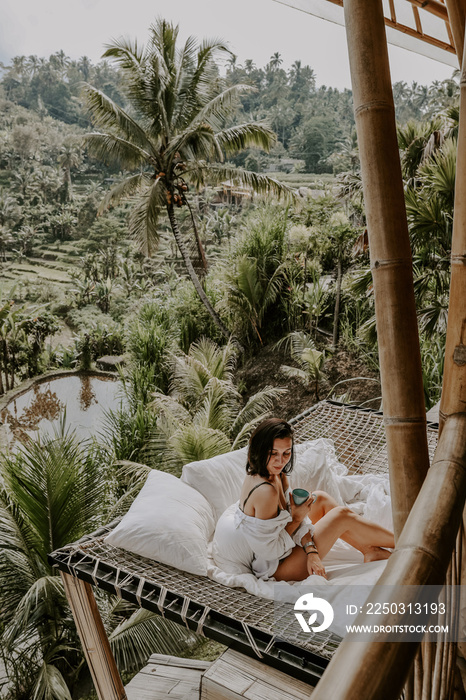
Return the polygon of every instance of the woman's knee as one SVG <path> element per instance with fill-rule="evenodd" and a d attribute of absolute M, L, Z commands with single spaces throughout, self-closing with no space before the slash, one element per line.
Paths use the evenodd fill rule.
<path fill-rule="evenodd" d="M 349 507 L 345 506 L 336 506 L 332 511 L 335 517 L 337 517 L 343 520 L 348 520 L 355 519 L 357 516 Z"/>
<path fill-rule="evenodd" d="M 327 511 L 339 506 L 338 505 L 337 501 L 326 492 L 319 490 L 317 491 L 313 491 L 313 493 L 316 497 L 315 504 L 318 507 L 322 507 L 326 513 Z"/>

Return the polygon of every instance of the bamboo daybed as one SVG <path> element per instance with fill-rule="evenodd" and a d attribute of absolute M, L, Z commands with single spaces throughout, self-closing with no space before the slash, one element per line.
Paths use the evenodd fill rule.
<path fill-rule="evenodd" d="M 262 661 L 315 685 L 340 642 L 340 637 L 328 632 L 317 633 L 310 639 L 298 631 L 290 606 L 258 598 L 241 589 L 229 588 L 205 577 L 193 575 L 112 546 L 103 541 L 106 535 L 117 524 L 115 522 L 51 554 L 48 560 L 59 570 L 182 624 L 195 631 L 217 640 L 245 654 L 259 657 Z M 338 457 L 348 468 L 351 473 L 369 473 L 386 474 L 389 469 L 382 413 L 331 401 L 323 401 L 293 419 L 297 443 L 324 436 L 334 441 Z M 432 457 L 437 441 L 437 424 L 430 423 L 428 427 L 429 448 Z"/>

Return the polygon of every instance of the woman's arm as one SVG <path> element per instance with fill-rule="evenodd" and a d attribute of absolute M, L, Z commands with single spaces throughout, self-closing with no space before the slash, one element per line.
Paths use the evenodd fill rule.
<path fill-rule="evenodd" d="M 279 506 L 279 499 L 277 491 L 271 483 L 271 488 L 267 488 L 259 489 L 255 492 L 253 504 L 254 508 L 254 517 L 264 520 L 270 519 L 276 517 Z"/>
<path fill-rule="evenodd" d="M 313 537 L 313 533 L 310 531 L 301 538 L 301 544 L 306 554 L 307 564 L 307 568 L 309 575 L 316 574 L 327 578 L 324 566 L 321 560 L 315 543 Z"/>

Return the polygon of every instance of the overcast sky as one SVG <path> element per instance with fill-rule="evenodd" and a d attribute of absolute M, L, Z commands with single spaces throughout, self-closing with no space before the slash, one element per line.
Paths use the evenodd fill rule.
<path fill-rule="evenodd" d="M 200 38 L 222 37 L 237 55 L 239 63 L 250 57 L 259 66 L 263 66 L 276 51 L 282 55 L 285 69 L 297 58 L 314 69 L 318 83 L 339 88 L 351 87 L 344 28 L 267 0 L 160 0 L 51 0 L 2 0 L 2 13 L 0 27 L 0 61 L 7 64 L 13 56 L 34 54 L 46 57 L 61 49 L 74 60 L 86 54 L 96 63 L 104 50 L 104 43 L 124 34 L 145 41 L 148 27 L 157 15 L 179 24 L 182 38 L 192 34 Z M 426 84 L 452 76 L 452 68 L 400 48 L 390 47 L 392 82 L 401 80 Z"/>

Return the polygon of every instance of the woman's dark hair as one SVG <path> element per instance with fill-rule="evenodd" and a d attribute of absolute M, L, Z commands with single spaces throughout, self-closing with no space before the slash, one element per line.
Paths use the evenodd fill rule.
<path fill-rule="evenodd" d="M 255 429 L 250 438 L 249 442 L 248 459 L 246 467 L 246 472 L 251 475 L 257 474 L 267 479 L 271 476 L 266 468 L 273 449 L 273 444 L 275 439 L 291 438 L 293 441 L 293 429 L 291 425 L 285 421 L 278 418 L 270 418 L 265 420 Z M 282 471 L 285 473 L 291 473 L 294 463 L 294 446 L 292 441 L 291 455 L 290 459 Z"/>

